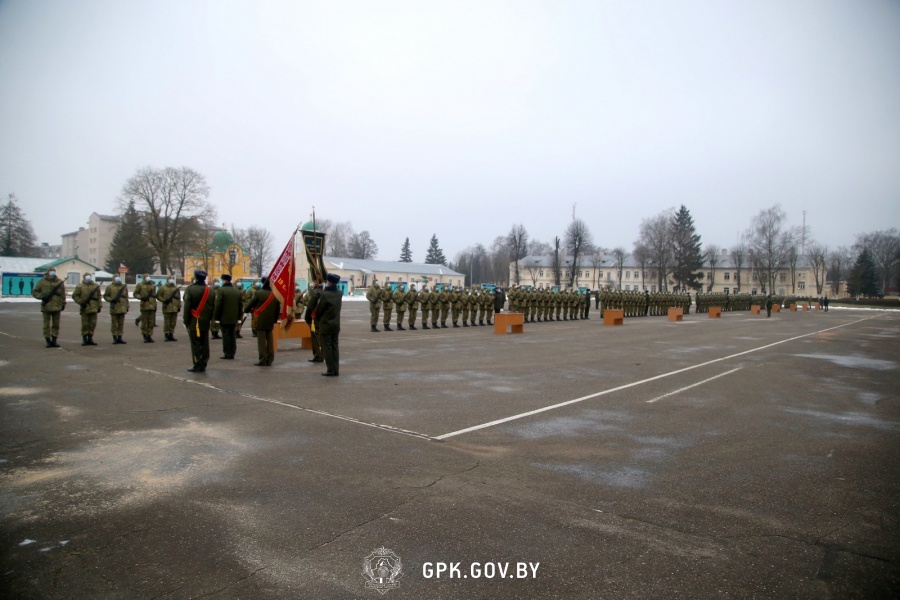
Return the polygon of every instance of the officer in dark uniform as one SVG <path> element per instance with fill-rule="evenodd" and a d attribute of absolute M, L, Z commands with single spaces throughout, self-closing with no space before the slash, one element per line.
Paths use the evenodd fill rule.
<path fill-rule="evenodd" d="M 251 300 L 244 307 L 244 312 L 253 311 L 253 315 L 257 320 L 257 334 L 259 359 L 254 366 L 269 366 L 273 364 L 275 355 L 274 344 L 274 334 L 273 330 L 281 313 L 280 303 L 274 295 L 267 277 L 263 277 L 261 281 L 262 287 L 258 289 Z"/>
<path fill-rule="evenodd" d="M 307 300 L 307 307 L 304 316 L 305 322 L 310 325 L 312 334 L 311 339 L 312 351 L 313 357 L 308 362 L 323 362 L 323 351 L 321 345 L 320 335 L 315 325 L 313 325 L 314 311 L 314 307 L 322 292 L 322 284 L 317 282 L 309 292 Z"/>
<path fill-rule="evenodd" d="M 340 329 L 340 314 L 342 306 L 342 292 L 336 287 L 341 277 L 334 273 L 329 273 L 326 277 L 327 285 L 317 300 L 310 305 L 316 312 L 316 328 L 320 333 L 326 367 L 327 371 L 321 374 L 324 376 L 335 377 L 339 376 L 339 347 L 338 340 Z"/>
<path fill-rule="evenodd" d="M 197 373 L 205 372 L 209 358 L 209 330 L 213 315 L 215 301 L 210 289 L 206 284 L 207 273 L 202 270 L 194 270 L 194 283 L 186 289 L 183 298 L 183 322 L 187 329 L 190 340 L 193 366 L 187 371 Z"/>
<path fill-rule="evenodd" d="M 240 320 L 242 312 L 242 292 L 232 284 L 232 276 L 224 273 L 221 277 L 223 284 L 215 290 L 214 321 L 219 322 L 221 330 L 223 353 L 222 359 L 234 360 L 237 348 L 236 335 L 236 324 Z"/>

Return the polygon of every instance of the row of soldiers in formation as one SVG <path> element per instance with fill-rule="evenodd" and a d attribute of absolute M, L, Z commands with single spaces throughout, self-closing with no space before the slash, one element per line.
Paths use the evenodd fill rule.
<path fill-rule="evenodd" d="M 161 308 L 165 341 L 178 341 L 174 336 L 177 317 L 182 308 L 182 287 L 176 285 L 174 277 L 169 277 L 165 283 L 156 284 L 148 274 L 143 275 L 130 293 L 127 284 L 118 276 L 103 290 L 90 273 L 85 273 L 82 280 L 73 291 L 71 300 L 80 306 L 82 346 L 97 345 L 94 339 L 98 314 L 103 311 L 104 301 L 108 306 L 113 344 L 124 344 L 125 316 L 130 310 L 130 298 L 140 300 L 139 310 L 140 314 L 134 323 L 140 327 L 144 343 L 154 343 L 153 335 L 156 325 L 156 313 Z M 32 296 L 42 301 L 43 333 L 47 347 L 58 347 L 59 318 L 66 305 L 65 281 L 58 278 L 55 271 L 51 270 L 33 287 Z M 262 287 L 262 280 L 257 280 L 241 293 L 241 300 L 245 304 L 251 301 L 256 291 Z M 216 319 L 211 321 L 210 331 L 214 338 L 219 338 L 220 320 Z M 215 298 L 220 296 L 222 282 L 216 278 L 213 287 Z M 253 337 L 257 337 L 257 318 L 254 314 L 251 323 Z M 236 327 L 236 337 L 241 338 L 240 330 L 244 321 L 238 320 Z"/>
<path fill-rule="evenodd" d="M 397 330 L 403 330 L 404 317 L 408 313 L 408 328 L 415 331 L 418 312 L 421 307 L 423 329 L 448 328 L 447 322 L 449 317 L 453 327 L 460 327 L 459 323 L 462 319 L 462 327 L 493 325 L 494 312 L 503 310 L 507 296 L 499 286 L 493 290 L 478 288 L 467 289 L 462 287 L 436 286 L 430 289 L 426 284 L 418 291 L 415 284 L 398 283 L 394 290 L 387 286 L 383 287 L 376 281 L 366 290 L 366 297 L 369 302 L 371 332 L 378 332 L 377 324 L 383 312 L 384 331 L 392 331 L 391 325 L 392 313 L 396 309 L 397 317 Z"/>

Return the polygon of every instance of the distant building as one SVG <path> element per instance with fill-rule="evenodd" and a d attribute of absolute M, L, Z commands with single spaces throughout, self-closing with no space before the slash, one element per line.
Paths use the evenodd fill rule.
<path fill-rule="evenodd" d="M 610 255 L 580 257 L 580 264 L 575 273 L 576 286 L 581 287 L 659 292 L 658 270 L 649 263 L 642 266 L 630 256 L 626 257 L 620 269 L 614 256 Z M 702 292 L 723 293 L 763 293 L 758 277 L 748 264 L 744 264 L 739 272 L 726 251 L 717 258 L 715 269 L 707 259 L 699 273 Z M 808 264 L 806 257 L 800 256 L 794 269 L 787 265 L 777 272 L 775 290 L 767 290 L 779 295 L 818 296 L 814 271 Z M 552 287 L 556 283 L 552 256 L 527 256 L 519 261 L 519 285 Z M 560 256 L 560 282 L 563 287 L 567 286 L 572 270 L 572 256 Z M 820 274 L 820 282 L 824 284 L 822 295 L 833 296 L 831 282 L 824 281 L 824 276 Z M 668 290 L 673 290 L 677 284 L 669 275 L 663 287 Z M 510 262 L 510 283 L 515 283 L 515 262 Z M 845 283 L 840 281 L 838 296 L 845 296 Z"/>
<path fill-rule="evenodd" d="M 250 278 L 257 276 L 251 272 L 251 258 L 249 250 L 235 243 L 231 233 L 223 230 L 216 233 L 212 236 L 208 250 L 204 252 L 194 252 L 185 255 L 183 273 L 186 281 L 191 279 L 195 270 L 200 269 L 206 271 L 208 275 L 207 281 L 210 282 L 226 273 L 232 276 L 234 280 Z"/>
<path fill-rule="evenodd" d="M 86 272 L 94 273 L 98 271 L 97 267 L 77 257 L 69 257 L 57 259 L 49 262 L 44 258 L 4 257 L 0 257 L 0 277 L 2 277 L 3 295 L 30 295 L 31 283 L 29 282 L 27 293 L 20 294 L 9 289 L 9 283 L 12 278 L 23 279 L 18 275 L 34 274 L 36 279 L 50 269 L 55 268 L 58 277 L 65 280 L 68 285 L 77 285 L 82 279 L 82 275 Z"/>
<path fill-rule="evenodd" d="M 87 228 L 81 227 L 76 231 L 62 235 L 62 239 L 60 255 L 78 257 L 92 264 L 104 267 L 109 257 L 109 250 L 120 221 L 118 216 L 101 215 L 95 212 L 89 216 Z"/>
<path fill-rule="evenodd" d="M 62 247 L 61 245 L 51 245 L 45 242 L 39 245 L 36 249 L 36 257 L 47 259 L 53 259 L 60 258 L 62 255 L 61 251 Z"/>

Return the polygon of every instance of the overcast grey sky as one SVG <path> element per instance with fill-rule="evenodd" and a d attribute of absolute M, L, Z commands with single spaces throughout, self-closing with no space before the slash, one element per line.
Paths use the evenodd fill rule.
<path fill-rule="evenodd" d="M 543 242 L 562 234 L 574 211 L 586 220 L 599 246 L 631 248 L 641 220 L 684 202 L 705 242 L 731 246 L 759 209 L 780 203 L 796 225 L 805 209 L 813 237 L 831 245 L 851 244 L 856 233 L 900 226 L 900 6 L 895 0 L 540 1 L 348 2 L 6 0 L 0 6 L 0 193 L 15 192 L 41 241 L 59 244 L 61 234 L 85 225 L 90 212 L 112 213 L 123 184 L 140 167 L 189 166 L 206 176 L 221 223 L 267 226 L 278 249 L 315 204 L 318 217 L 351 221 L 357 231 L 368 229 L 380 247 L 379 259 L 397 260 L 402 240 L 409 235 L 416 261 L 423 261 L 430 236 L 436 233 L 448 258 L 475 241 L 487 245 L 517 222 Z"/>

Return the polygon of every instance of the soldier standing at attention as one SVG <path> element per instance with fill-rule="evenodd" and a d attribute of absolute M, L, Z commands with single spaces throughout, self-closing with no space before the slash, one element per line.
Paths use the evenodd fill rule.
<path fill-rule="evenodd" d="M 281 309 L 280 303 L 273 294 L 267 277 L 262 277 L 261 282 L 261 288 L 257 290 L 249 303 L 244 306 L 244 312 L 252 311 L 257 320 L 257 328 L 258 350 L 259 360 L 253 366 L 269 366 L 273 364 L 275 355 L 273 330 L 280 315 Z"/>
<path fill-rule="evenodd" d="M 400 282 L 394 292 L 392 299 L 396 306 L 397 320 L 397 330 L 403 330 L 405 329 L 402 324 L 407 307 L 407 300 L 406 302 L 407 293 L 405 290 L 405 283 Z"/>
<path fill-rule="evenodd" d="M 470 311 L 471 297 L 467 288 L 462 288 L 460 295 L 460 300 L 459 300 L 461 316 L 463 327 L 469 327 L 468 323 Z"/>
<path fill-rule="evenodd" d="M 91 273 L 84 273 L 83 282 L 76 286 L 72 296 L 73 301 L 80 305 L 82 342 L 82 346 L 97 345 L 93 340 L 93 336 L 97 321 L 97 315 L 101 309 L 101 298 L 99 285 L 93 281 Z"/>
<path fill-rule="evenodd" d="M 322 373 L 323 376 L 335 377 L 339 376 L 339 347 L 338 340 L 340 329 L 340 314 L 342 306 L 342 292 L 336 287 L 341 278 L 336 273 L 330 273 L 325 277 L 328 284 L 315 303 L 310 305 L 316 313 L 316 327 L 322 337 L 323 352 L 326 365 L 326 372 Z"/>
<path fill-rule="evenodd" d="M 210 297 L 210 289 L 206 284 L 207 273 L 202 270 L 194 270 L 194 283 L 185 290 L 183 306 L 183 322 L 189 334 L 193 366 L 187 371 L 197 373 L 205 372 L 209 357 L 209 331 L 214 309 L 214 298 Z"/>
<path fill-rule="evenodd" d="M 237 280 L 232 283 L 238 291 L 242 293 L 242 305 L 246 298 L 244 294 L 243 284 L 242 280 Z M 243 323 L 244 319 L 242 317 L 237 323 L 235 329 L 235 337 L 242 340 L 241 330 Z"/>
<path fill-rule="evenodd" d="M 767 317 L 771 317 L 771 315 L 773 303 L 772 295 L 768 294 L 766 297 L 765 305 L 767 312 Z"/>
<path fill-rule="evenodd" d="M 369 302 L 371 332 L 380 332 L 377 328 L 377 324 L 380 313 L 381 305 L 381 291 L 380 286 L 376 279 L 366 291 L 366 297 Z"/>
<path fill-rule="evenodd" d="M 157 291 L 157 300 L 162 303 L 162 310 L 164 321 L 164 333 L 165 341 L 177 341 L 174 337 L 174 332 L 178 314 L 181 308 L 181 295 L 180 288 L 176 287 L 174 277 L 170 275 L 165 285 L 159 287 Z"/>
<path fill-rule="evenodd" d="M 494 290 L 494 300 L 493 298 L 494 312 L 497 313 L 502 312 L 505 304 L 506 300 L 505 294 L 500 286 L 497 286 Z"/>
<path fill-rule="evenodd" d="M 315 315 L 314 307 L 322 292 L 322 284 L 317 282 L 307 293 L 306 304 L 307 308 L 303 317 L 305 322 L 310 326 L 311 334 L 311 344 L 313 357 L 307 362 L 323 362 L 323 353 L 320 336 L 317 327 L 314 323 Z"/>
<path fill-rule="evenodd" d="M 32 296 L 42 302 L 41 308 L 43 319 L 43 332 L 47 348 L 59 347 L 57 340 L 59 332 L 60 312 L 65 309 L 66 299 L 64 280 L 58 278 L 55 269 L 50 269 L 45 274 L 34 286 L 32 290 Z"/>
<path fill-rule="evenodd" d="M 104 292 L 104 298 L 109 304 L 109 308 L 111 320 L 111 333 L 114 340 L 113 344 L 124 344 L 126 343 L 122 338 L 125 315 L 129 309 L 129 298 L 127 285 L 123 283 L 120 276 L 115 276 L 112 283 L 108 286 Z"/>
<path fill-rule="evenodd" d="M 390 325 L 393 307 L 392 296 L 393 298 L 393 293 L 390 287 L 390 283 L 386 281 L 386 285 L 382 290 L 381 296 L 384 313 L 384 320 L 383 322 L 385 331 L 393 331 Z"/>
<path fill-rule="evenodd" d="M 431 310 L 431 315 L 432 329 L 439 329 L 438 322 L 441 310 L 441 299 L 440 284 L 435 284 L 432 288 L 432 290 L 429 295 Z"/>
<path fill-rule="evenodd" d="M 459 328 L 458 320 L 460 315 L 461 301 L 462 295 L 460 286 L 458 286 L 450 292 L 449 298 L 451 305 L 451 313 L 452 327 Z"/>
<path fill-rule="evenodd" d="M 220 339 L 220 324 L 214 319 L 210 325 L 210 331 L 212 339 Z M 221 289 L 221 282 L 219 278 L 215 278 L 213 282 L 213 287 L 211 291 L 215 295 L 217 295 L 217 291 Z"/>
<path fill-rule="evenodd" d="M 301 290 L 299 284 L 295 285 L 294 308 L 294 313 L 295 317 L 300 318 L 304 314 L 306 302 L 306 298 L 305 294 Z"/>
<path fill-rule="evenodd" d="M 406 295 L 406 301 L 409 312 L 409 330 L 417 330 L 415 325 L 418 307 L 418 294 L 415 284 L 411 284 L 409 290 Z"/>
<path fill-rule="evenodd" d="M 589 314 L 591 306 L 591 294 L 589 289 L 584 295 L 583 302 L 584 300 L 583 315 L 583 319 L 589 319 Z"/>
<path fill-rule="evenodd" d="M 418 294 L 418 300 L 421 304 L 422 314 L 422 329 L 429 329 L 428 323 L 431 303 L 429 291 L 427 285 L 423 285 L 422 291 Z"/>
<path fill-rule="evenodd" d="M 448 327 L 446 323 L 450 312 L 450 292 L 447 284 L 442 284 L 439 296 L 440 308 L 440 324 L 441 328 L 446 328 Z M 452 290 L 451 286 L 450 290 Z"/>
<path fill-rule="evenodd" d="M 215 290 L 215 299 L 213 320 L 219 322 L 222 334 L 223 359 L 231 360 L 235 358 L 237 346 L 236 337 L 236 325 L 242 315 L 242 293 L 231 282 L 232 277 L 228 274 L 222 274 L 223 285 Z"/>
<path fill-rule="evenodd" d="M 488 325 L 493 325 L 492 321 L 493 317 L 495 302 L 494 296 L 486 291 L 483 295 L 485 304 L 485 317 Z"/>
<path fill-rule="evenodd" d="M 157 304 L 156 286 L 151 279 L 149 274 L 144 274 L 142 282 L 136 285 L 133 294 L 134 298 L 140 299 L 140 324 L 143 337 L 145 343 L 154 343 L 152 336 L 155 324 L 155 319 Z"/>

